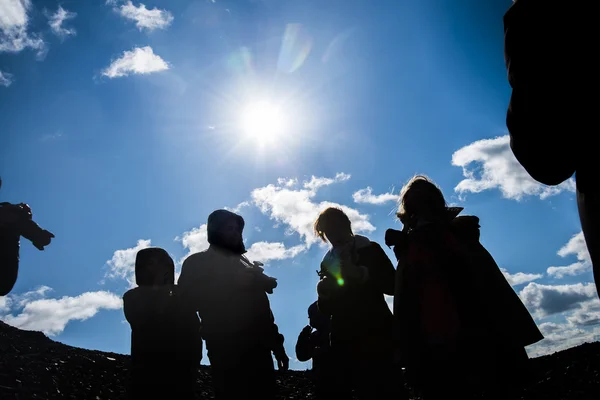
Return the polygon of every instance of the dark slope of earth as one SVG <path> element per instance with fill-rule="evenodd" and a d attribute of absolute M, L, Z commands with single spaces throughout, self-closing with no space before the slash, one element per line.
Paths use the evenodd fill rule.
<path fill-rule="evenodd" d="M 0 399 L 80 399 L 103 400 L 124 399 L 129 365 L 129 356 L 75 348 L 51 340 L 39 332 L 19 330 L 0 322 Z M 523 400 L 540 399 L 600 399 L 600 343 L 591 343 L 543 357 L 532 359 L 535 376 L 532 382 L 519 397 Z M 281 399 L 314 399 L 312 386 L 308 373 L 301 371 L 291 371 L 278 376 Z M 209 367 L 201 367 L 197 389 L 198 399 L 213 399 L 210 383 Z"/>

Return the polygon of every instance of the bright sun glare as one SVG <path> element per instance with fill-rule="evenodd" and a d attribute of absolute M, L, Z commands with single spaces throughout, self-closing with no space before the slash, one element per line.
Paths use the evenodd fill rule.
<path fill-rule="evenodd" d="M 261 101 L 249 104 L 243 111 L 242 118 L 242 128 L 247 135 L 263 144 L 267 142 L 272 142 L 279 136 L 283 134 L 286 128 L 286 119 L 282 110 L 278 107 L 267 101 Z"/>

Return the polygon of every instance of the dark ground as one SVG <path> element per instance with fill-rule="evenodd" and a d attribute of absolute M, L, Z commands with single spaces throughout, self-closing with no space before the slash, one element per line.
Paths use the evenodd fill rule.
<path fill-rule="evenodd" d="M 0 322 L 0 400 L 23 399 L 47 399 L 110 400 L 125 399 L 125 386 L 128 374 L 129 356 L 75 348 L 51 340 L 39 332 L 19 330 Z M 521 400 L 545 399 L 591 399 L 600 400 L 600 343 L 596 342 L 531 360 L 536 377 L 520 397 Z M 314 399 L 313 388 L 306 371 L 290 371 L 278 377 L 281 399 Z M 213 399 L 208 367 L 201 367 L 197 393 L 199 399 Z"/>

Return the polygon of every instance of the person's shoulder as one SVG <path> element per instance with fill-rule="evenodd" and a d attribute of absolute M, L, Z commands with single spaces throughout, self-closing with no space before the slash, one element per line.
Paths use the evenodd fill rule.
<path fill-rule="evenodd" d="M 128 301 L 139 296 L 140 288 L 141 287 L 137 287 L 130 289 L 124 293 L 122 297 L 123 299 L 123 301 Z"/>
<path fill-rule="evenodd" d="M 213 257 L 213 253 L 210 249 L 211 248 L 192 254 L 185 259 L 183 265 L 202 265 L 203 262 Z"/>
<path fill-rule="evenodd" d="M 322 259 L 322 263 L 327 261 L 330 260 L 333 256 L 333 251 L 330 247 L 324 255 Z"/>
<path fill-rule="evenodd" d="M 375 242 L 364 236 L 360 235 L 355 235 L 355 241 L 356 247 L 358 251 L 364 250 L 375 251 L 383 250 L 379 243 Z"/>

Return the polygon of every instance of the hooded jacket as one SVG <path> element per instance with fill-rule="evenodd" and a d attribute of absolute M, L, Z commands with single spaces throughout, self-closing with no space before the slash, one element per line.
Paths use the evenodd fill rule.
<path fill-rule="evenodd" d="M 178 363 L 184 362 L 198 366 L 202 357 L 202 343 L 200 322 L 195 312 L 186 305 L 178 287 L 174 285 L 162 285 L 160 286 L 140 286 L 126 292 L 123 297 L 125 316 L 131 327 L 131 357 L 134 365 L 161 365 L 165 368 L 171 368 Z"/>
<path fill-rule="evenodd" d="M 283 343 L 283 336 L 279 334 L 266 292 L 272 290 L 274 279 L 265 275 L 262 270 L 237 251 L 233 251 L 214 242 L 212 235 L 209 239 L 210 245 L 208 249 L 194 254 L 185 260 L 178 283 L 192 307 L 197 311 L 202 321 L 203 337 L 206 341 L 210 357 L 218 352 L 221 359 L 229 357 L 225 354 L 230 354 L 233 363 L 236 354 L 247 349 L 260 348 L 276 351 L 281 350 Z M 219 225 L 226 222 L 227 218 L 209 218 L 207 230 L 214 233 L 219 231 Z M 240 217 L 232 213 L 234 218 Z"/>
<path fill-rule="evenodd" d="M 394 305 L 394 312 L 397 322 L 399 346 L 404 353 L 411 354 L 429 339 L 469 342 L 473 339 L 482 338 L 490 343 L 498 342 L 523 347 L 538 342 L 543 336 L 526 308 L 505 278 L 491 255 L 480 243 L 479 218 L 472 216 L 456 216 L 462 209 L 451 210 L 448 222 L 426 224 L 400 236 L 396 241 L 394 251 L 398 259 Z"/>

